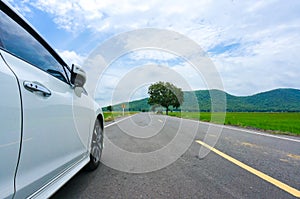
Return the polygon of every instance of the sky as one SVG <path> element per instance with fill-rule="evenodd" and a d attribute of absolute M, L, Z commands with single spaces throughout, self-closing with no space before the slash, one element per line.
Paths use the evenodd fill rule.
<path fill-rule="evenodd" d="M 234 95 L 245 96 L 277 88 L 300 88 L 299 76 L 300 72 L 300 0 L 277 1 L 273 0 L 258 1 L 228 0 L 190 0 L 186 1 L 174 0 L 150 0 L 146 1 L 130 0 L 121 0 L 117 1 L 107 0 L 25 0 L 21 1 L 7 0 L 11 5 L 21 13 L 65 60 L 69 64 L 73 63 L 84 64 L 87 57 L 99 46 L 109 39 L 126 32 L 147 28 L 155 28 L 176 32 L 190 39 L 199 45 L 205 54 L 209 58 L 220 75 L 224 91 Z M 175 54 L 155 49 L 141 49 L 121 56 L 108 66 L 100 80 L 96 97 L 104 104 L 108 104 L 115 88 L 127 81 L 126 77 L 131 77 L 131 73 L 140 71 L 144 67 L 143 77 L 150 80 L 153 75 L 148 66 L 154 64 L 163 66 L 165 72 L 168 67 L 173 71 L 175 79 L 179 75 L 187 82 L 188 86 L 187 90 L 207 89 L 207 85 L 201 74 L 197 74 L 189 62 Z M 152 81 L 146 81 L 131 89 L 130 99 L 142 98 L 147 96 L 147 88 Z M 155 66 L 153 70 L 160 70 Z M 160 78 L 167 77 L 167 73 Z"/>

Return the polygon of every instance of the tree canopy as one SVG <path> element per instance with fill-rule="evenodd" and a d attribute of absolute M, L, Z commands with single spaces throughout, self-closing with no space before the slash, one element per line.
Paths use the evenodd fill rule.
<path fill-rule="evenodd" d="M 166 113 L 168 116 L 169 107 L 172 106 L 175 108 L 179 108 L 181 104 L 182 104 L 184 99 L 182 89 L 178 88 L 174 85 L 168 82 L 162 82 L 160 81 L 149 86 L 148 93 L 150 96 L 148 100 L 148 104 L 153 105 L 159 105 L 166 108 Z"/>
<path fill-rule="evenodd" d="M 112 105 L 108 105 L 110 106 L 107 106 L 107 110 L 110 112 L 114 111 L 113 110 L 113 109 Z"/>

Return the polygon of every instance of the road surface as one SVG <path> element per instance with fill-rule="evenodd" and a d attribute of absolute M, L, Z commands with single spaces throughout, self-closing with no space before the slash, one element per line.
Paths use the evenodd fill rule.
<path fill-rule="evenodd" d="M 106 125 L 105 135 L 111 143 L 131 153 L 147 154 L 161 149 L 174 141 L 178 133 L 185 133 L 187 140 L 191 140 L 191 144 L 183 154 L 171 164 L 156 171 L 141 173 L 143 168 L 152 169 L 160 164 L 153 166 L 146 162 L 135 162 L 133 167 L 132 162 L 126 163 L 122 162 L 114 167 L 118 160 L 125 159 L 121 155 L 111 151 L 110 147 L 104 148 L 102 159 L 104 163 L 94 172 L 81 171 L 53 196 L 53 198 L 274 198 L 295 198 L 300 196 L 300 141 L 299 137 L 271 135 L 232 127 L 225 127 L 201 122 L 145 113 L 141 113 Z M 206 156 L 199 158 L 199 151 L 201 147 L 212 150 Z M 217 140 L 217 143 L 210 148 L 205 141 Z M 116 169 L 120 168 L 130 172 L 124 172 Z M 215 133 L 222 128 L 222 134 Z M 105 146 L 110 146 L 106 139 Z M 213 128 L 211 132 L 207 133 L 209 128 Z M 176 156 L 171 151 L 170 156 Z M 192 132 L 197 126 L 195 134 Z"/>

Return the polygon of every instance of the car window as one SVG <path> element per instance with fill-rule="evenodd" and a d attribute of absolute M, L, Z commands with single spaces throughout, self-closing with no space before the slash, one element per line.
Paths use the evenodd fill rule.
<path fill-rule="evenodd" d="M 0 39 L 0 47 L 4 48 L 3 47 L 3 43 L 2 45 L 1 36 Z"/>
<path fill-rule="evenodd" d="M 1 47 L 12 54 L 26 61 L 42 70 L 63 81 L 68 83 L 65 72 L 62 65 L 54 58 L 44 46 L 39 43 L 36 39 L 17 23 L 4 13 L 5 12 L 0 11 L 0 47 Z"/>

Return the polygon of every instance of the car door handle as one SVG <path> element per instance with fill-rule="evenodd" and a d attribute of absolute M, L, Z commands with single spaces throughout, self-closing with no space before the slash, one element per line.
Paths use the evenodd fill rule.
<path fill-rule="evenodd" d="M 51 95 L 51 91 L 47 88 L 39 83 L 36 82 L 24 81 L 23 84 L 25 88 L 26 89 L 30 91 L 31 92 L 39 92 L 46 97 L 49 97 Z"/>

